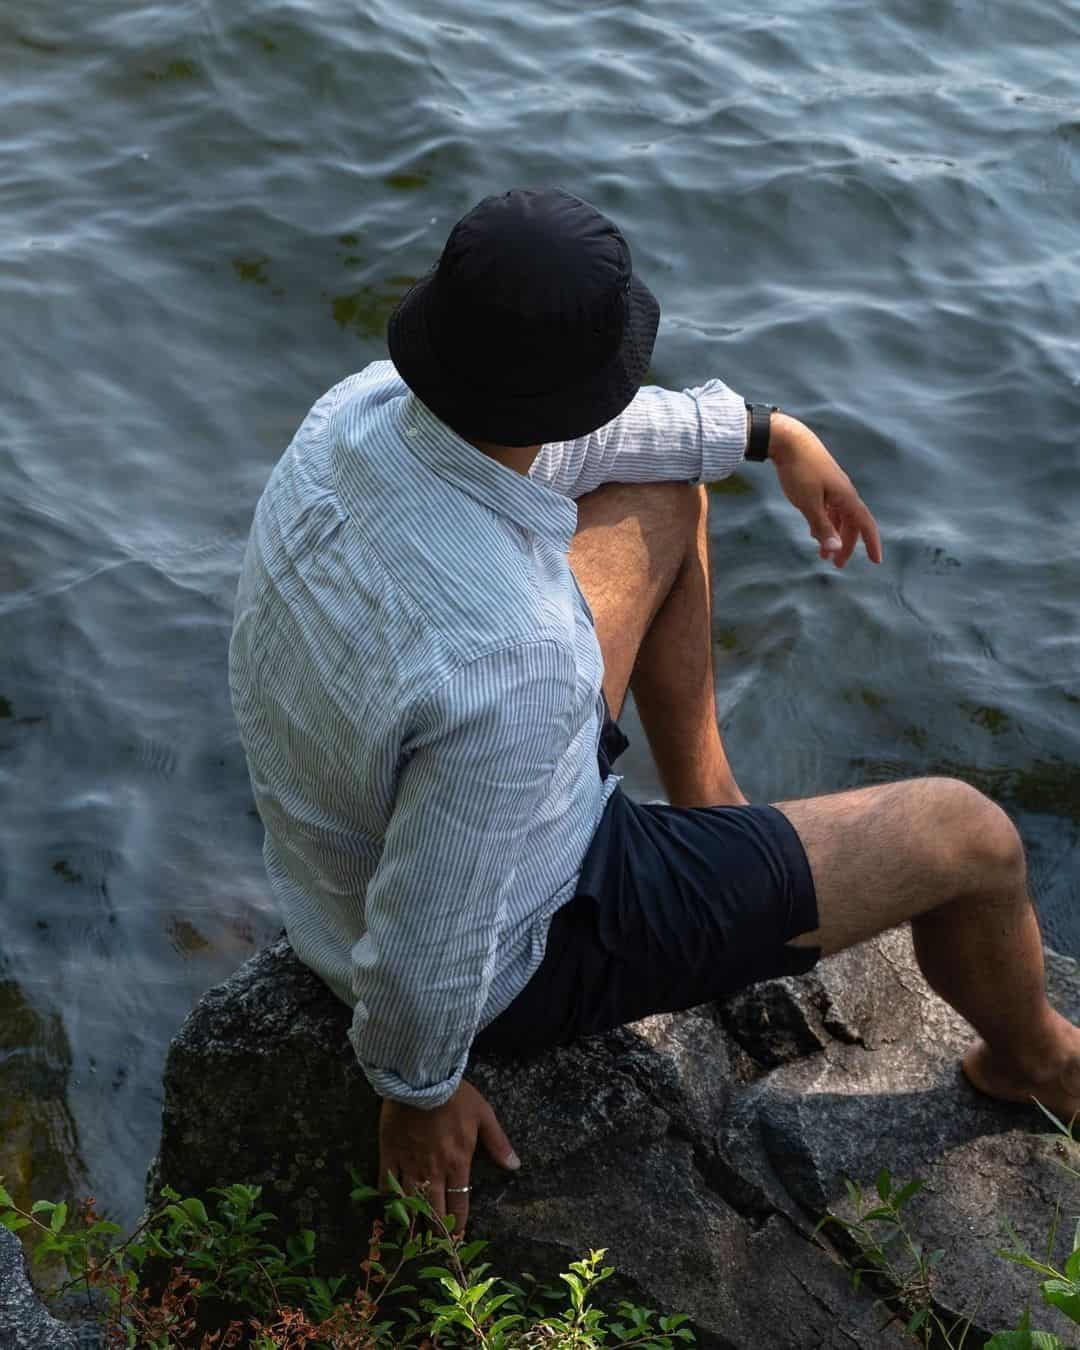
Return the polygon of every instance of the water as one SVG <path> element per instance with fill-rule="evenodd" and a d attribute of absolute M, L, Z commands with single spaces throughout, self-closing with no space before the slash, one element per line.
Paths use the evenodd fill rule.
<path fill-rule="evenodd" d="M 879 516 L 887 562 L 826 570 L 766 467 L 748 467 L 712 500 L 719 698 L 729 752 L 744 790 L 760 800 L 930 771 L 964 774 L 1012 810 L 1030 849 L 1036 895 L 1051 941 L 1080 953 L 1080 652 L 1076 531 L 1080 268 L 1080 10 L 1063 0 L 893 0 L 882 6 L 826 0 L 720 7 L 703 0 L 572 5 L 563 0 L 167 3 L 41 0 L 0 17 L 2 428 L 0 719 L 0 1169 L 22 1196 L 87 1184 L 112 1216 L 131 1220 L 156 1137 L 163 1050 L 191 1003 L 276 931 L 243 764 L 228 705 L 224 662 L 235 578 L 254 499 L 303 412 L 328 385 L 380 355 L 385 314 L 478 197 L 513 184 L 560 183 L 597 202 L 625 227 L 639 268 L 665 305 L 654 378 L 678 386 L 720 374 L 742 393 L 796 410 L 823 433 Z M 654 796 L 655 778 L 640 739 L 629 759 L 629 787 Z"/>

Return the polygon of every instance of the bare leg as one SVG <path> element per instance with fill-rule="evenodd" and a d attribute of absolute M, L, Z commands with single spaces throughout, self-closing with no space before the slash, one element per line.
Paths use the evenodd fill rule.
<path fill-rule="evenodd" d="M 672 805 L 700 805 L 744 801 L 735 783 L 722 744 L 716 710 L 713 662 L 711 583 L 707 527 L 707 492 L 702 487 L 691 493 L 692 528 L 682 566 L 640 646 L 630 682 L 641 721 Z"/>
<path fill-rule="evenodd" d="M 864 789 L 807 801 L 778 804 L 799 833 L 807 851 L 818 892 L 820 929 L 795 940 L 797 945 L 820 945 L 826 954 L 846 948 L 910 918 L 917 960 L 929 985 L 969 1021 L 982 1038 L 965 1056 L 964 1069 L 974 1086 L 993 1096 L 1023 1102 L 1035 1097 L 1067 1119 L 1080 1109 L 1080 1031 L 1051 1009 L 1046 999 L 1041 934 L 1027 891 L 1023 849 L 1017 833 L 1003 811 L 968 785 L 950 779 L 928 779 Z"/>
<path fill-rule="evenodd" d="M 611 485 L 589 494 L 578 502 L 579 524 L 570 553 L 571 565 L 593 612 L 605 666 L 604 692 L 615 716 L 621 709 L 628 687 L 632 687 L 641 720 L 670 802 L 687 807 L 743 801 L 726 759 L 717 723 L 713 677 L 706 492 L 683 484 Z"/>

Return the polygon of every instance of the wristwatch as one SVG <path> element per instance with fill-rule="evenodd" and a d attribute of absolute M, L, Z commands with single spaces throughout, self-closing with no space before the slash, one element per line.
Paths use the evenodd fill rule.
<path fill-rule="evenodd" d="M 747 402 L 746 406 L 749 414 L 749 431 L 745 456 L 747 460 L 760 462 L 767 460 L 770 436 L 771 415 L 779 410 L 776 406 L 764 404 Z"/>

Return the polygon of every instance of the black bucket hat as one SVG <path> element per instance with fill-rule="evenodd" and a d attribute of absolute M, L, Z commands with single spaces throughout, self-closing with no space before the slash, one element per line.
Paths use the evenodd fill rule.
<path fill-rule="evenodd" d="M 629 246 L 618 228 L 597 209 L 562 189 L 518 189 L 484 199 L 454 226 L 439 261 L 405 296 L 388 320 L 389 355 L 404 381 L 430 410 L 462 436 L 509 446 L 525 446 L 575 438 L 606 424 L 627 406 L 644 380 L 659 322 L 659 305 L 647 287 L 633 275 Z"/>

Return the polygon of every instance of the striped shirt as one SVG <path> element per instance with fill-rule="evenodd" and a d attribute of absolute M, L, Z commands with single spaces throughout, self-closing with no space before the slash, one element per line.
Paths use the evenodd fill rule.
<path fill-rule="evenodd" d="M 582 861 L 617 778 L 599 779 L 596 756 L 602 717 L 602 660 L 590 613 L 567 563 L 578 497 L 608 481 L 711 480 L 732 472 L 745 450 L 745 404 L 719 380 L 682 393 L 644 387 L 621 416 L 585 438 L 544 446 L 525 477 L 464 442 L 412 394 L 386 360 L 342 381 L 315 404 L 277 465 L 257 506 L 239 587 L 230 653 L 230 690 L 265 836 L 265 864 L 293 948 L 354 1011 L 348 1038 L 371 1084 L 383 1096 L 431 1109 L 457 1089 L 474 1035 L 518 995 L 541 962 L 551 915 L 573 895 Z"/>

